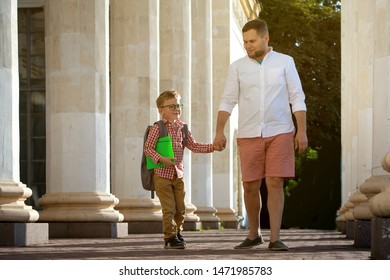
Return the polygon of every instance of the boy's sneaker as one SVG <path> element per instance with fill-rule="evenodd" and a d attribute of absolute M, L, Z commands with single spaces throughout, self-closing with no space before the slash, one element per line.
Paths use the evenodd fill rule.
<path fill-rule="evenodd" d="M 178 240 L 182 242 L 182 244 L 183 242 L 185 246 L 186 244 L 186 243 L 183 236 L 179 233 L 177 235 Z"/>
<path fill-rule="evenodd" d="M 279 240 L 278 240 L 274 242 L 270 242 L 268 248 L 269 250 L 276 251 L 288 251 L 288 247 L 282 242 Z"/>
<path fill-rule="evenodd" d="M 261 235 L 252 240 L 248 238 L 247 238 L 240 244 L 234 247 L 234 249 L 247 249 L 251 248 L 255 246 L 257 246 L 264 243 L 264 241 Z"/>
<path fill-rule="evenodd" d="M 168 241 L 165 241 L 165 245 L 164 248 L 167 249 L 183 249 L 185 248 L 185 244 L 176 237 L 175 237 Z"/>

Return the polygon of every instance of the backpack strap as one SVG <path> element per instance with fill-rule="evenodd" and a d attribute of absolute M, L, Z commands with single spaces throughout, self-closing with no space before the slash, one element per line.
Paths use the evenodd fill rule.
<path fill-rule="evenodd" d="M 185 123 L 182 129 L 183 138 L 183 142 L 182 144 L 184 149 L 188 136 L 188 125 Z"/>
<path fill-rule="evenodd" d="M 163 137 L 168 135 L 167 130 L 167 128 L 163 120 L 160 120 L 153 123 L 158 125 L 160 130 L 160 137 Z M 188 133 L 189 131 L 188 126 L 185 122 L 182 129 L 183 140 L 182 144 L 184 149 L 188 137 Z"/>
<path fill-rule="evenodd" d="M 157 121 L 153 124 L 157 124 L 159 126 L 160 132 L 160 138 L 163 137 L 167 136 L 168 135 L 167 130 L 167 128 L 163 120 L 158 120 L 160 121 Z"/>

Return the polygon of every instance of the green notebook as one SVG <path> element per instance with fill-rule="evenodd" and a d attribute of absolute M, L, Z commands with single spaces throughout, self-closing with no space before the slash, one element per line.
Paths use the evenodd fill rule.
<path fill-rule="evenodd" d="M 165 157 L 174 158 L 174 154 L 171 139 L 170 135 L 163 137 L 159 138 L 156 144 L 156 149 L 155 147 L 156 152 Z M 153 161 L 150 157 L 146 156 L 146 160 L 147 168 L 148 170 L 165 166 L 165 164 L 161 163 L 157 164 L 153 162 Z"/>

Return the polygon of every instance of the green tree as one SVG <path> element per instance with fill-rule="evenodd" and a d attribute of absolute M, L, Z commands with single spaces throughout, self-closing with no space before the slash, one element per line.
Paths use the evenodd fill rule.
<path fill-rule="evenodd" d="M 341 141 L 340 121 L 341 117 L 341 63 L 340 12 L 341 2 L 333 0 L 260 0 L 263 9 L 258 18 L 264 19 L 268 24 L 270 35 L 269 45 L 273 47 L 275 51 L 291 55 L 295 61 L 306 97 L 307 110 L 307 132 L 310 146 L 315 150 L 315 160 L 311 160 L 308 154 L 296 157 L 296 178 L 287 182 L 285 189 L 290 196 L 286 201 L 283 227 L 298 226 L 304 228 L 320 228 L 331 229 L 335 228 L 335 218 L 336 212 L 340 205 L 341 181 Z M 314 151 L 310 149 L 310 153 Z"/>
<path fill-rule="evenodd" d="M 301 78 L 308 108 L 307 118 L 308 128 L 308 135 L 311 147 L 321 147 L 324 142 L 333 141 L 340 142 L 341 74 L 340 14 L 340 1 L 300 0 L 262 0 L 263 10 L 259 16 L 269 24 L 270 38 L 269 45 L 273 47 L 276 51 L 288 54 L 294 57 L 297 68 Z"/>

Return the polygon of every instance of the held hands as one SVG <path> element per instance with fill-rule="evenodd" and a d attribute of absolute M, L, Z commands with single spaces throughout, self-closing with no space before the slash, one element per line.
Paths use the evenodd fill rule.
<path fill-rule="evenodd" d="M 214 151 L 223 151 L 225 148 L 224 144 L 221 142 L 217 143 L 213 143 L 213 147 Z"/>
<path fill-rule="evenodd" d="M 213 145 L 214 150 L 219 151 L 223 151 L 226 147 L 227 140 L 226 139 L 225 135 L 222 133 L 217 133 L 214 140 Z"/>

